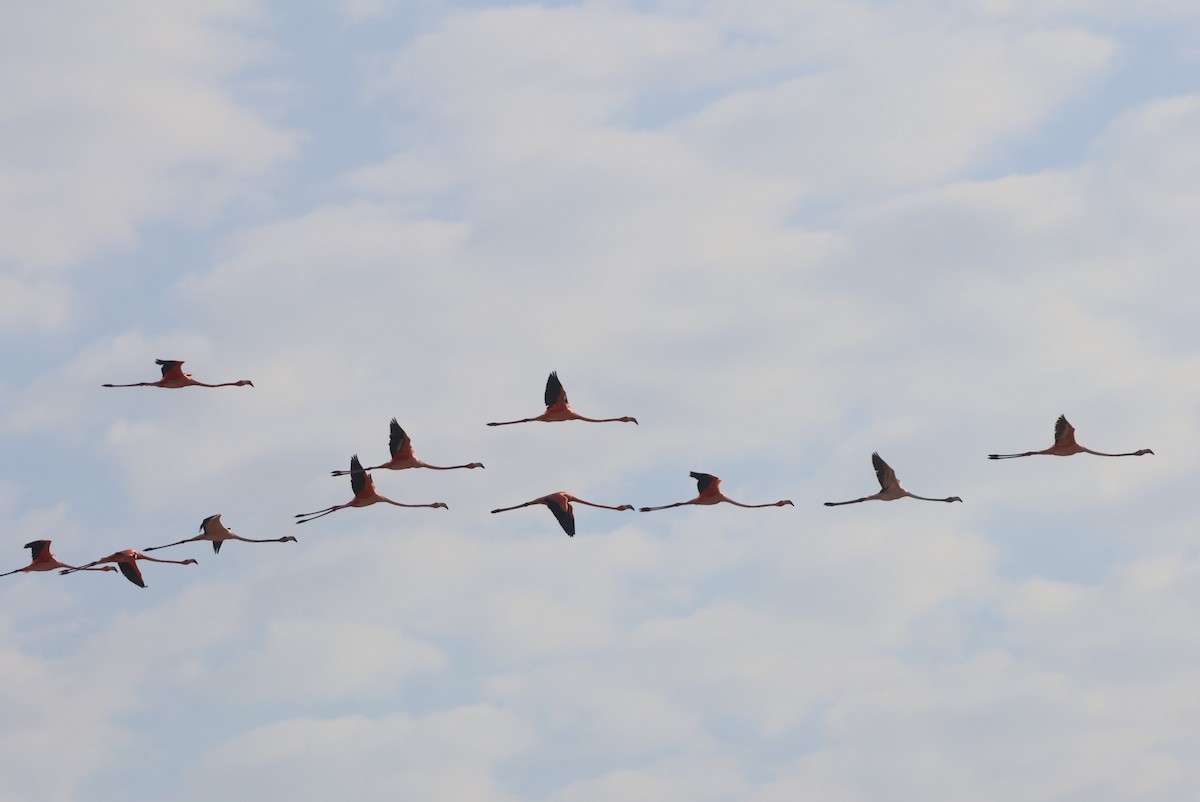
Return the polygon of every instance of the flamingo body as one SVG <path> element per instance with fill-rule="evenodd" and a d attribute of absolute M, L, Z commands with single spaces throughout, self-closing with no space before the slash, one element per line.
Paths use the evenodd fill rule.
<path fill-rule="evenodd" d="M 609 506 L 586 501 L 565 492 L 559 491 L 513 507 L 493 509 L 492 514 L 539 504 L 546 506 L 553 514 L 566 534 L 573 537 L 576 533 L 573 502 L 599 508 L 622 511 L 635 509 L 632 505 Z"/>
<path fill-rule="evenodd" d="M 226 527 L 221 521 L 221 514 L 215 514 L 204 519 L 200 526 L 200 533 L 196 536 L 162 546 L 145 548 L 145 552 L 197 541 L 211 541 L 214 553 L 219 553 L 221 547 L 224 542 L 231 540 L 256 543 L 271 542 L 298 542 L 294 536 L 288 536 L 272 539 L 256 539 L 246 538 L 236 534 Z"/>
<path fill-rule="evenodd" d="M 81 570 L 88 570 L 94 566 L 110 563 L 115 563 L 122 575 L 132 583 L 143 588 L 147 587 L 144 580 L 137 562 L 143 560 L 152 562 L 178 564 L 182 565 L 197 564 L 197 560 L 190 558 L 180 561 L 150 557 L 133 549 L 127 549 L 110 555 L 78 568 L 72 568 L 59 572 L 62 574 L 66 574 Z"/>
<path fill-rule="evenodd" d="M 545 412 L 535 417 L 505 422 L 490 422 L 487 426 L 498 426 L 537 421 L 544 422 L 559 422 L 571 420 L 576 420 L 588 422 L 631 422 L 638 424 L 637 418 L 627 416 L 605 419 L 592 419 L 576 413 L 568 402 L 566 393 L 555 370 L 548 375 L 544 396 L 546 407 Z"/>
<path fill-rule="evenodd" d="M 436 470 L 471 469 L 486 467 L 481 463 L 474 462 L 466 464 L 447 466 L 437 466 L 426 463 L 416 458 L 412 447 L 411 440 L 395 418 L 390 421 L 389 451 L 391 456 L 390 460 L 383 464 L 363 469 L 369 471 L 378 469 L 397 470 L 420 468 Z M 332 471 L 331 476 L 341 476 L 350 473 L 349 471 Z"/>
<path fill-rule="evenodd" d="M 0 574 L 1 577 L 17 573 L 34 572 L 43 572 L 58 569 L 66 569 L 75 568 L 59 561 L 50 549 L 51 540 L 36 540 L 25 544 L 24 548 L 30 549 L 31 561 L 28 566 Z M 76 570 L 112 571 L 116 569 L 111 566 L 106 566 Z"/>
<path fill-rule="evenodd" d="M 988 459 L 1007 459 L 1041 455 L 1068 456 L 1081 453 L 1087 453 L 1099 456 L 1113 457 L 1128 456 L 1139 456 L 1155 453 L 1150 449 L 1140 449 L 1134 452 L 1118 453 L 1110 453 L 1098 452 L 1078 444 L 1075 437 L 1075 429 L 1067 420 L 1064 415 L 1060 415 L 1056 422 L 1053 445 L 1043 450 L 1011 454 L 990 454 Z"/>
<path fill-rule="evenodd" d="M 354 496 L 350 502 L 310 513 L 296 514 L 297 524 L 308 522 L 345 508 L 369 506 L 378 503 L 384 503 L 400 507 L 423 507 L 448 509 L 448 505 L 442 502 L 423 504 L 407 504 L 394 501 L 378 494 L 370 474 L 362 465 L 357 455 L 353 455 L 350 463 L 351 467 L 349 472 Z"/>
<path fill-rule="evenodd" d="M 794 506 L 793 502 L 785 499 L 776 502 L 760 504 L 746 504 L 732 500 L 723 494 L 720 489 L 721 481 L 716 475 L 692 471 L 688 474 L 696 480 L 698 495 L 693 499 L 687 501 L 655 507 L 642 507 L 639 511 L 646 512 L 690 505 L 712 505 L 720 503 L 726 503 L 745 508 L 759 508 L 777 506 Z"/>
<path fill-rule="evenodd" d="M 922 497 L 911 493 L 903 488 L 894 471 L 875 451 L 872 455 L 872 464 L 875 470 L 876 476 L 881 488 L 880 492 L 866 497 L 842 502 L 825 502 L 825 506 L 839 506 L 873 500 L 891 501 L 906 497 L 920 500 L 948 502 L 963 501 L 960 497 L 954 496 L 943 498 L 936 498 Z"/>
<path fill-rule="evenodd" d="M 103 387 L 155 387 L 169 389 L 176 389 L 190 386 L 209 387 L 242 386 L 253 386 L 253 382 L 249 379 L 217 384 L 207 384 L 193 379 L 192 374 L 183 372 L 182 367 L 185 361 L 156 359 L 156 363 L 161 367 L 161 378 L 153 382 L 144 382 L 129 384 L 104 384 Z"/>

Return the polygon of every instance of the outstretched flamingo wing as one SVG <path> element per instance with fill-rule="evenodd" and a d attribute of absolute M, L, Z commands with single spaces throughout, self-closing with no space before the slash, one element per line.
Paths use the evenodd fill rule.
<path fill-rule="evenodd" d="M 351 461 L 351 467 L 350 471 L 352 488 L 356 496 L 363 492 L 367 485 L 368 480 L 367 475 L 357 455 L 353 455 Z"/>
<path fill-rule="evenodd" d="M 131 582 L 140 587 L 145 588 L 146 586 L 140 570 L 135 561 L 122 561 L 118 562 L 118 566 L 122 574 Z"/>
<path fill-rule="evenodd" d="M 892 486 L 895 482 L 896 478 L 894 470 L 881 458 L 877 452 L 873 452 L 872 457 L 872 463 L 874 467 L 878 481 L 882 490 L 886 490 Z"/>
<path fill-rule="evenodd" d="M 1061 444 L 1074 442 L 1074 435 L 1075 429 L 1067 420 L 1064 415 L 1060 415 L 1056 422 L 1054 436 L 1056 445 Z"/>
<path fill-rule="evenodd" d="M 43 553 L 50 545 L 52 541 L 46 540 L 38 540 L 25 544 L 24 547 L 30 549 L 31 553 L 31 560 L 34 561 L 38 560 Z"/>
<path fill-rule="evenodd" d="M 703 494 L 715 481 L 719 481 L 714 475 L 696 472 L 690 472 L 690 476 L 697 481 L 698 493 Z"/>
<path fill-rule="evenodd" d="M 567 403 L 567 398 L 563 387 L 557 375 L 556 371 L 552 371 L 549 375 L 546 386 L 544 398 L 546 407 L 550 407 L 560 402 Z"/>
<path fill-rule="evenodd" d="M 403 450 L 410 447 L 410 440 L 398 422 L 396 418 L 392 418 L 390 424 L 390 434 L 389 447 L 391 456 L 394 457 Z"/>
<path fill-rule="evenodd" d="M 205 518 L 200 525 L 199 531 L 206 533 L 209 533 L 210 527 L 215 528 L 219 526 L 221 514 L 215 514 Z"/>
<path fill-rule="evenodd" d="M 169 374 L 177 371 L 181 372 L 181 368 L 184 362 L 179 360 L 171 360 L 155 359 L 156 363 L 161 367 L 162 377 L 167 378 Z"/>
<path fill-rule="evenodd" d="M 568 535 L 573 537 L 576 532 L 573 510 L 569 506 L 569 504 L 562 504 L 553 498 L 547 498 L 545 501 L 546 506 L 551 510 L 563 529 Z"/>

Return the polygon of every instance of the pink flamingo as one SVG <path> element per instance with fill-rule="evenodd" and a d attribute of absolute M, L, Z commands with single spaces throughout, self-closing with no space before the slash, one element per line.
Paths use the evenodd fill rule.
<path fill-rule="evenodd" d="M 573 537 L 576 532 L 572 502 L 594 507 L 619 511 L 634 510 L 632 505 L 609 506 L 583 500 L 565 492 L 556 492 L 525 503 L 510 507 L 494 509 L 491 514 L 518 509 L 534 505 L 541 504 L 548 507 L 568 535 Z"/>
<path fill-rule="evenodd" d="M 50 550 L 51 540 L 37 540 L 25 544 L 24 548 L 30 549 L 31 555 L 31 562 L 28 566 L 4 573 L 0 576 L 5 576 L 21 572 L 40 572 L 63 568 L 74 568 L 78 570 L 101 571 L 113 571 L 117 569 L 111 566 L 89 568 L 77 568 L 60 562 Z"/>
<path fill-rule="evenodd" d="M 233 540 L 256 543 L 273 542 L 298 542 L 294 536 L 288 536 L 272 539 L 252 539 L 239 536 L 223 525 L 220 513 L 205 518 L 200 525 L 200 534 L 196 536 L 173 543 L 155 547 L 147 547 L 145 551 L 156 550 L 195 541 L 211 541 L 214 554 L 219 552 L 223 542 Z"/>
<path fill-rule="evenodd" d="M 134 584 L 143 588 L 147 587 L 136 561 L 145 560 L 153 562 L 187 565 L 192 564 L 197 564 L 197 560 L 191 558 L 180 561 L 159 559 L 147 556 L 133 549 L 127 549 L 113 554 L 78 568 L 71 568 L 59 572 L 63 575 L 81 570 L 87 570 L 94 566 L 106 563 L 115 563 L 125 578 Z"/>
<path fill-rule="evenodd" d="M 424 468 L 436 470 L 446 470 L 484 468 L 483 464 L 476 462 L 466 464 L 450 466 L 436 466 L 428 464 L 416 458 L 413 452 L 410 439 L 398 423 L 397 418 L 392 418 L 390 425 L 390 433 L 389 446 L 391 458 L 388 462 L 380 465 L 366 468 L 367 471 L 380 469 L 397 470 L 416 468 Z M 350 473 L 350 471 L 332 471 L 331 476 L 341 476 Z"/>
<path fill-rule="evenodd" d="M 777 506 L 794 506 L 792 501 L 786 499 L 772 503 L 758 504 L 744 504 L 733 500 L 724 495 L 720 490 L 721 480 L 714 475 L 696 472 L 690 472 L 690 476 L 697 481 L 698 496 L 692 500 L 661 506 L 639 508 L 643 512 L 659 510 L 688 505 L 711 505 L 723 502 L 746 508 L 757 508 Z"/>
<path fill-rule="evenodd" d="M 890 501 L 905 497 L 921 500 L 947 502 L 962 502 L 961 498 L 954 496 L 943 498 L 932 498 L 917 496 L 902 488 L 893 469 L 876 452 L 872 454 L 872 462 L 882 491 L 873 495 L 843 502 L 825 502 L 825 506 L 838 506 L 857 503 L 872 500 L 879 500 Z"/>
<path fill-rule="evenodd" d="M 568 403 L 565 391 L 555 372 L 551 372 L 547 381 L 544 398 L 547 409 L 544 413 L 536 417 L 504 422 L 491 422 L 487 426 L 498 426 L 537 421 L 552 422 L 575 420 L 590 422 L 628 422 L 639 423 L 635 418 L 626 416 L 617 418 L 601 419 L 593 419 L 577 414 Z"/>
<path fill-rule="evenodd" d="M 253 381 L 247 380 L 217 384 L 207 384 L 194 380 L 191 374 L 182 372 L 183 361 L 155 359 L 156 363 L 161 367 L 162 376 L 158 381 L 127 384 L 104 384 L 103 387 L 156 387 L 173 389 L 190 386 L 209 387 L 240 386 L 248 385 L 253 386 Z"/>
<path fill-rule="evenodd" d="M 1142 449 L 1132 452 L 1114 454 L 1098 452 L 1079 445 L 1075 439 L 1075 429 L 1067 420 L 1064 415 L 1060 415 L 1056 422 L 1054 435 L 1055 441 L 1052 446 L 1043 450 L 1012 454 L 990 454 L 988 459 L 1006 459 L 1042 455 L 1068 456 L 1080 453 L 1087 453 L 1100 456 L 1114 457 L 1129 456 L 1138 456 L 1155 453 L 1150 449 Z"/>
<path fill-rule="evenodd" d="M 400 507 L 425 507 L 449 509 L 447 504 L 440 502 L 428 504 L 405 504 L 394 501 L 378 494 L 370 475 L 362 466 L 358 456 L 354 455 L 351 460 L 351 468 L 350 472 L 352 488 L 355 494 L 354 498 L 350 502 L 340 505 L 335 505 L 325 509 L 309 513 L 298 514 L 294 517 L 302 519 L 295 522 L 299 524 L 311 521 L 345 508 L 354 507 L 363 507 L 378 503 L 385 503 Z"/>

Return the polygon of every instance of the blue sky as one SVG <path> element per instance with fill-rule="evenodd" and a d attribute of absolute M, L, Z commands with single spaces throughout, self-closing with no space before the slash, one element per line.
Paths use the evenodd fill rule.
<path fill-rule="evenodd" d="M 25 564 L 24 542 L 48 538 L 66 563 L 183 539 L 212 513 L 245 537 L 299 536 L 298 544 L 182 546 L 160 554 L 199 566 L 147 566 L 145 591 L 112 574 L 14 575 L 0 583 L 0 799 L 201 799 L 656 800 L 1178 800 L 1196 798 L 1200 591 L 1194 502 L 1200 363 L 1196 318 L 1200 153 L 1199 12 L 1180 2 L 757 2 L 456 3 L 353 0 L 317 5 L 232 1 L 64 3 L 15 10 L 0 33 L 0 443 L 0 523 L 9 535 L 3 571 Z M 350 509 L 297 528 L 294 514 L 349 501 L 348 457 L 382 463 L 393 415 L 429 463 L 484 462 L 483 472 L 378 471 L 379 492 L 403 502 L 446 501 L 450 510 Z M 542 508 L 487 514 L 560 489 L 603 504 L 659 505 L 692 497 L 691 470 L 719 474 L 730 497 L 750 503 L 792 498 L 794 509 L 686 508 L 647 514 L 581 508 L 574 540 Z M 636 415 L 642 425 L 539 424 L 489 429 L 483 423 L 535 415 L 551 369 L 585 416 Z M 1155 457 L 986 460 L 987 453 L 1045 448 L 1062 412 L 1097 451 L 1155 450 Z M 104 390 L 100 384 L 154 379 L 154 358 L 182 359 L 201 381 L 255 380 L 254 389 Z M 913 492 L 965 501 L 821 506 L 874 491 L 870 452 L 879 451 Z"/>

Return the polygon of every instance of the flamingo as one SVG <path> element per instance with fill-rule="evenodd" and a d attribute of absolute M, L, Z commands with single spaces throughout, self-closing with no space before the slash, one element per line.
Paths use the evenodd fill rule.
<path fill-rule="evenodd" d="M 547 409 L 544 413 L 536 417 L 512 421 L 487 423 L 488 426 L 498 426 L 537 421 L 552 422 L 575 420 L 590 422 L 631 422 L 638 424 L 636 418 L 627 416 L 623 417 L 604 419 L 593 419 L 580 415 L 573 410 L 568 402 L 566 394 L 556 372 L 551 372 L 547 380 L 544 397 Z"/>
<path fill-rule="evenodd" d="M 548 507 L 568 535 L 573 537 L 576 532 L 572 502 L 594 507 L 619 511 L 634 510 L 632 505 L 609 506 L 586 501 L 565 492 L 556 492 L 525 503 L 509 507 L 491 510 L 493 514 L 538 504 L 542 504 Z"/>
<path fill-rule="evenodd" d="M 246 380 L 217 384 L 208 384 L 194 380 L 191 374 L 182 372 L 183 361 L 156 359 L 156 363 L 161 367 L 162 378 L 154 382 L 144 382 L 129 384 L 104 384 L 103 387 L 156 387 L 173 389 L 190 386 L 215 387 L 253 385 L 252 381 Z"/>
<path fill-rule="evenodd" d="M 720 490 L 721 480 L 714 475 L 696 472 L 690 472 L 690 476 L 697 481 L 698 496 L 692 500 L 656 507 L 640 507 L 641 512 L 653 511 L 688 505 L 711 505 L 723 502 L 746 508 L 758 508 L 776 506 L 794 506 L 792 501 L 786 500 L 763 504 L 745 504 L 734 501 L 723 494 Z"/>
<path fill-rule="evenodd" d="M 390 425 L 390 435 L 389 446 L 391 458 L 388 462 L 380 465 L 366 468 L 367 471 L 380 469 L 397 470 L 413 468 L 426 468 L 436 470 L 469 469 L 486 467 L 481 463 L 474 462 L 467 464 L 448 466 L 436 466 L 428 464 L 416 458 L 413 452 L 410 439 L 399 424 L 396 418 L 392 418 Z M 331 476 L 341 476 L 350 473 L 350 471 L 332 471 Z"/>
<path fill-rule="evenodd" d="M 25 544 L 24 548 L 30 549 L 31 555 L 31 562 L 28 566 L 0 574 L 0 577 L 22 572 L 35 572 L 48 571 L 61 568 L 76 568 L 60 562 L 50 550 L 51 540 L 37 540 Z M 105 571 L 115 571 L 115 567 L 109 566 L 90 568 L 79 568 L 75 570 Z"/>
<path fill-rule="evenodd" d="M 921 500 L 947 502 L 961 502 L 962 498 L 955 496 L 944 498 L 933 498 L 923 497 L 913 494 L 902 488 L 893 469 L 875 451 L 872 455 L 872 462 L 882 491 L 873 495 L 843 502 L 825 502 L 825 506 L 838 506 L 857 503 L 872 500 L 879 500 L 890 501 L 905 497 Z"/>
<path fill-rule="evenodd" d="M 1012 454 L 990 454 L 989 459 L 1006 459 L 1042 455 L 1068 456 L 1080 453 L 1087 453 L 1100 456 L 1114 457 L 1129 456 L 1138 456 L 1155 453 L 1150 449 L 1142 449 L 1132 452 L 1113 454 L 1094 451 L 1078 444 L 1075 439 L 1075 429 L 1067 420 L 1064 415 L 1060 415 L 1056 422 L 1054 435 L 1055 441 L 1052 446 L 1043 450 Z"/>
<path fill-rule="evenodd" d="M 200 526 L 200 535 L 162 546 L 145 548 L 145 552 L 196 541 L 211 541 L 214 553 L 218 553 L 223 542 L 230 540 L 236 540 L 255 543 L 270 542 L 297 542 L 297 538 L 290 536 L 272 539 L 251 539 L 239 536 L 222 524 L 220 514 L 215 514 L 204 519 Z"/>
<path fill-rule="evenodd" d="M 63 575 L 81 570 L 88 570 L 93 566 L 108 563 L 116 563 L 117 567 L 126 578 L 135 585 L 143 588 L 147 587 L 136 563 L 141 560 L 163 563 L 182 564 L 180 565 L 197 564 L 197 560 L 191 558 L 180 561 L 153 558 L 132 549 L 127 549 L 113 554 L 78 568 L 71 568 L 59 572 Z"/>
<path fill-rule="evenodd" d="M 448 504 L 437 502 L 429 504 L 405 504 L 393 501 L 378 494 L 370 475 L 362 466 L 357 455 L 352 455 L 350 472 L 352 488 L 355 494 L 354 498 L 348 503 L 309 513 L 296 514 L 297 524 L 308 522 L 348 507 L 364 507 L 380 502 L 402 507 L 427 507 L 448 509 Z"/>

